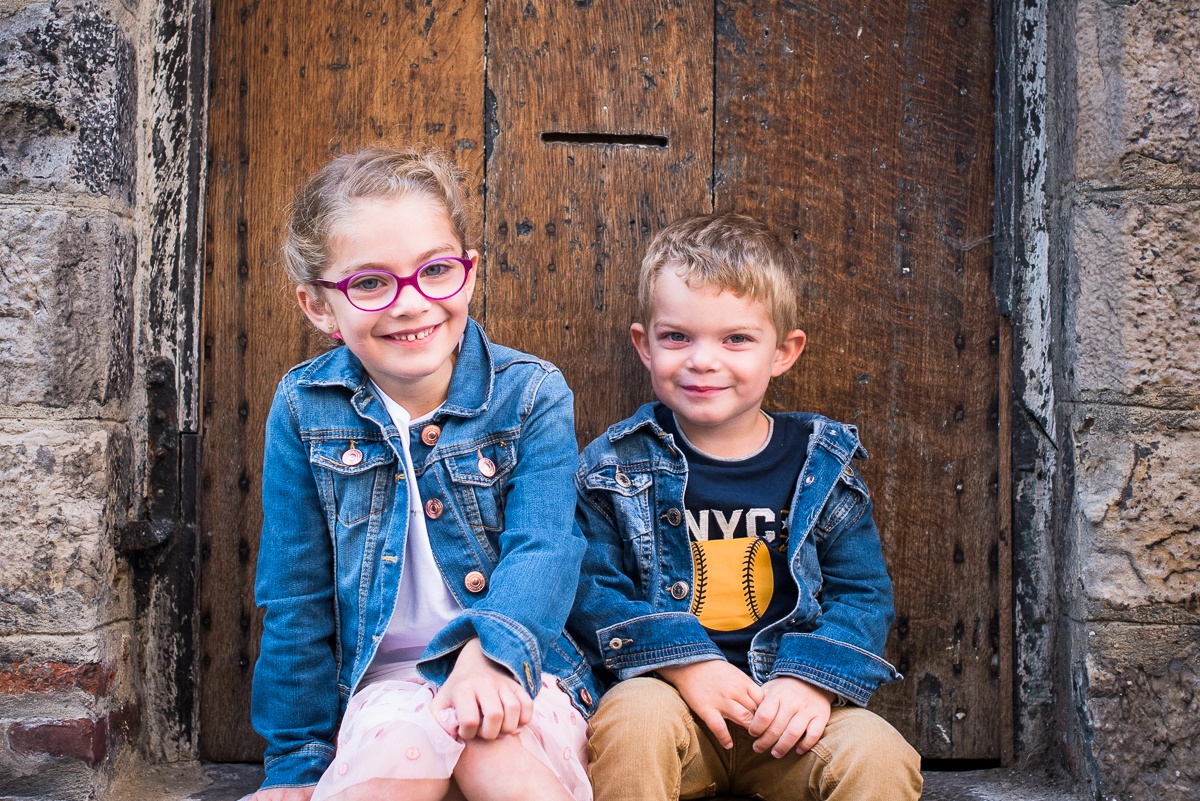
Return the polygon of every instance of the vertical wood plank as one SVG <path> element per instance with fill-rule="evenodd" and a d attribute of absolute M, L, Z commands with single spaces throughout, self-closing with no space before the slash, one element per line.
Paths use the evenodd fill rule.
<path fill-rule="evenodd" d="M 531 351 L 559 365 L 576 394 L 577 434 L 584 445 L 650 397 L 649 384 L 629 342 L 638 264 L 650 237 L 675 217 L 709 210 L 712 142 L 711 6 L 703 4 L 625 1 L 561 3 L 551 0 L 492 0 L 488 8 L 489 145 L 485 228 L 487 245 L 485 325 L 494 341 Z"/>
<path fill-rule="evenodd" d="M 249 687 L 261 626 L 252 598 L 260 521 L 260 486 L 263 427 L 275 385 L 287 369 L 325 346 L 300 315 L 277 253 L 284 207 L 302 178 L 338 152 L 374 142 L 421 141 L 453 152 L 460 166 L 481 178 L 483 151 L 483 0 L 430 0 L 417 9 L 411 3 L 364 0 L 318 4 L 216 0 L 212 32 L 208 222 L 203 299 L 202 428 L 204 436 L 200 591 L 202 701 L 199 722 L 203 758 L 219 761 L 252 761 L 261 758 L 262 744 L 248 724 Z"/>
<path fill-rule="evenodd" d="M 864 5 L 830 0 L 793 4 L 754 1 L 717 5 L 715 207 L 756 213 L 790 234 L 810 270 L 805 322 L 810 343 L 797 368 L 778 384 L 770 400 L 777 407 L 811 409 L 859 425 L 873 458 L 865 468 L 897 593 L 898 620 L 887 653 L 908 679 L 881 690 L 874 704 L 929 758 L 1000 758 L 1004 708 L 1001 610 L 1010 602 L 999 566 L 999 386 L 1002 345 L 991 285 L 992 167 L 992 31 L 990 5 L 956 0 Z"/>

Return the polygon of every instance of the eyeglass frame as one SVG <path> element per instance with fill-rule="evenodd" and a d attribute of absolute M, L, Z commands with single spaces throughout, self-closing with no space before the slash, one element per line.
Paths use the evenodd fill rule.
<path fill-rule="evenodd" d="M 385 270 L 365 270 L 356 272 L 337 282 L 324 279 L 313 279 L 310 283 L 316 286 L 340 291 L 353 307 L 366 313 L 372 313 L 384 311 L 393 306 L 398 299 L 404 287 L 411 286 L 425 299 L 434 302 L 443 301 L 453 297 L 465 288 L 471 271 L 475 266 L 473 260 L 465 256 L 443 256 L 431 259 L 423 263 L 408 276 L 403 277 Z M 347 290 L 351 282 L 360 276 L 368 274 L 388 275 L 396 279 L 396 290 L 392 299 L 378 309 L 365 309 L 357 305 L 350 297 Z M 464 268 L 463 284 L 451 294 L 441 297 L 431 297 L 422 290 L 418 282 L 418 277 L 427 266 L 448 260 L 458 261 Z"/>

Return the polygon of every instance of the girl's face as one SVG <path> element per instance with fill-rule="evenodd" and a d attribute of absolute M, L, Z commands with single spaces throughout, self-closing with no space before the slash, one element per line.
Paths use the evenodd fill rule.
<path fill-rule="evenodd" d="M 414 286 L 404 286 L 393 305 L 381 311 L 365 312 L 355 308 L 341 292 L 303 284 L 297 287 L 298 301 L 310 320 L 325 333 L 338 333 L 378 386 L 415 417 L 429 413 L 445 400 L 454 366 L 456 349 L 467 324 L 469 303 L 473 293 L 476 271 L 472 269 L 462 290 L 448 299 L 432 301 L 420 294 Z M 320 277 L 334 282 L 363 270 L 384 270 L 406 278 L 426 262 L 441 256 L 463 256 L 462 247 L 442 206 L 428 197 L 417 193 L 398 198 L 360 200 L 331 241 L 331 262 Z M 465 254 L 477 266 L 477 250 Z"/>

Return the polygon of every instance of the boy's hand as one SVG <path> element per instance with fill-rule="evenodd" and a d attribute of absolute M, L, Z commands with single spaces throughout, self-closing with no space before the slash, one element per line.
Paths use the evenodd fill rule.
<path fill-rule="evenodd" d="M 795 746 L 796 753 L 803 754 L 812 748 L 823 734 L 829 718 L 832 704 L 836 697 L 834 693 L 796 678 L 783 676 L 768 681 L 761 687 L 764 696 L 747 731 L 755 737 L 754 750 L 759 753 L 770 750 L 773 757 L 781 758 Z"/>
<path fill-rule="evenodd" d="M 533 712 L 533 700 L 525 690 L 508 672 L 485 656 L 478 638 L 473 638 L 463 646 L 457 658 L 455 666 L 435 697 L 431 707 L 436 719 L 441 720 L 440 711 L 453 708 L 458 718 L 457 736 L 464 741 L 478 737 L 484 740 L 493 740 L 502 735 L 510 734 L 531 720 Z"/>
<path fill-rule="evenodd" d="M 749 727 L 756 709 L 763 698 L 763 691 L 751 678 L 735 666 L 720 658 L 687 665 L 657 669 L 657 673 L 676 688 L 693 713 L 703 721 L 725 749 L 730 749 L 734 745 L 725 720 L 731 721 L 745 728 Z"/>

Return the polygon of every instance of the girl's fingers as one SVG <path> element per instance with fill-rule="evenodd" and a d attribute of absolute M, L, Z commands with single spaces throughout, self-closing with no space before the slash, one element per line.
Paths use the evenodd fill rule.
<path fill-rule="evenodd" d="M 461 698 L 456 698 L 452 702 L 459 720 L 459 735 L 462 740 L 471 740 L 478 734 L 481 721 L 480 708 L 472 693 L 463 693 Z"/>
<path fill-rule="evenodd" d="M 485 740 L 493 740 L 500 734 L 505 714 L 504 705 L 498 693 L 493 691 L 481 694 L 478 698 L 479 707 L 481 715 L 480 724 L 477 736 Z"/>
<path fill-rule="evenodd" d="M 527 693 L 522 690 L 519 693 L 520 712 L 519 715 L 519 726 L 527 726 L 532 719 L 534 710 L 534 702 L 532 697 Z"/>
<path fill-rule="evenodd" d="M 514 692 L 509 692 L 504 694 L 503 699 L 503 717 L 499 733 L 505 735 L 515 732 L 522 724 L 521 720 L 522 710 L 519 696 Z"/>

